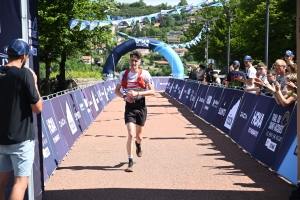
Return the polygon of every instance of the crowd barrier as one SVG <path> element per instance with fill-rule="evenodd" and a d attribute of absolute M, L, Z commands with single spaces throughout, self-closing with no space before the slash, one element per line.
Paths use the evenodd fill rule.
<path fill-rule="evenodd" d="M 197 82 L 187 81 L 170 78 L 166 87 L 166 93 L 187 107 L 197 115 L 226 134 L 236 143 L 257 160 L 297 186 L 297 103 L 286 107 L 276 104 L 274 98 L 263 96 L 257 96 L 251 93 L 246 93 L 242 90 L 238 89 L 231 89 L 209 85 L 201 84 Z"/>

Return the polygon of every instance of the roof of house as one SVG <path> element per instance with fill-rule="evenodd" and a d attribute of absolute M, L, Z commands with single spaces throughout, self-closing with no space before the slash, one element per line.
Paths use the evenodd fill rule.
<path fill-rule="evenodd" d="M 165 61 L 160 61 L 156 64 L 161 65 L 169 65 L 169 62 Z"/>
<path fill-rule="evenodd" d="M 83 61 L 84 60 L 91 59 L 93 57 L 89 56 L 82 56 Z"/>
<path fill-rule="evenodd" d="M 180 38 L 167 38 L 168 41 L 180 41 Z"/>
<path fill-rule="evenodd" d="M 160 25 L 160 23 L 156 23 L 152 26 L 157 27 L 161 26 Z"/>
<path fill-rule="evenodd" d="M 189 50 L 185 48 L 174 48 L 174 51 L 177 52 L 183 52 L 181 51 L 187 52 Z"/>

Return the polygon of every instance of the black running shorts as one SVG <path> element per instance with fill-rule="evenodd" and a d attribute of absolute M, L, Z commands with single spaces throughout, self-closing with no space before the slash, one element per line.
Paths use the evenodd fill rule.
<path fill-rule="evenodd" d="M 136 103 L 129 104 L 131 103 L 126 102 L 124 117 L 125 121 L 125 124 L 131 122 L 140 126 L 144 126 L 147 116 L 147 109 L 145 105 L 145 99 L 144 97 L 141 101 L 137 101 Z"/>

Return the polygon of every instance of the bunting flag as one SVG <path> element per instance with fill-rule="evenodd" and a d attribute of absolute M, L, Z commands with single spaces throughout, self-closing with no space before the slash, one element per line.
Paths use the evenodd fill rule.
<path fill-rule="evenodd" d="M 70 29 L 72 29 L 76 26 L 77 26 L 80 21 L 76 19 L 72 19 L 71 21 L 70 19 Z"/>
<path fill-rule="evenodd" d="M 99 22 L 100 21 L 94 21 L 90 23 L 90 30 L 92 30 L 98 26 Z"/>
<path fill-rule="evenodd" d="M 86 28 L 90 25 L 90 22 L 88 21 L 81 21 L 81 24 L 80 31 Z"/>

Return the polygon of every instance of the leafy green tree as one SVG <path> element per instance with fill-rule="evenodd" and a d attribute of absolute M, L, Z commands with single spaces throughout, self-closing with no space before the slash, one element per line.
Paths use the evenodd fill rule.
<path fill-rule="evenodd" d="M 188 5 L 187 1 L 185 0 L 180 0 L 180 3 L 179 1 L 178 6 L 184 6 Z"/>
<path fill-rule="evenodd" d="M 84 49 L 89 49 L 92 44 L 92 38 L 102 42 L 109 41 L 112 37 L 111 30 L 109 30 L 109 26 L 102 27 L 98 27 L 91 31 L 86 29 L 79 32 L 79 25 L 70 31 L 69 22 L 72 18 L 88 20 L 106 20 L 106 15 L 105 10 L 115 7 L 114 1 L 110 0 L 95 1 L 85 0 L 72 0 L 64 1 L 54 0 L 50 1 L 44 0 L 39 0 L 39 36 L 40 60 L 45 63 L 46 71 L 46 79 L 49 80 L 50 74 L 51 63 L 60 61 L 61 65 L 60 70 L 63 70 L 67 55 L 72 56 Z"/>

